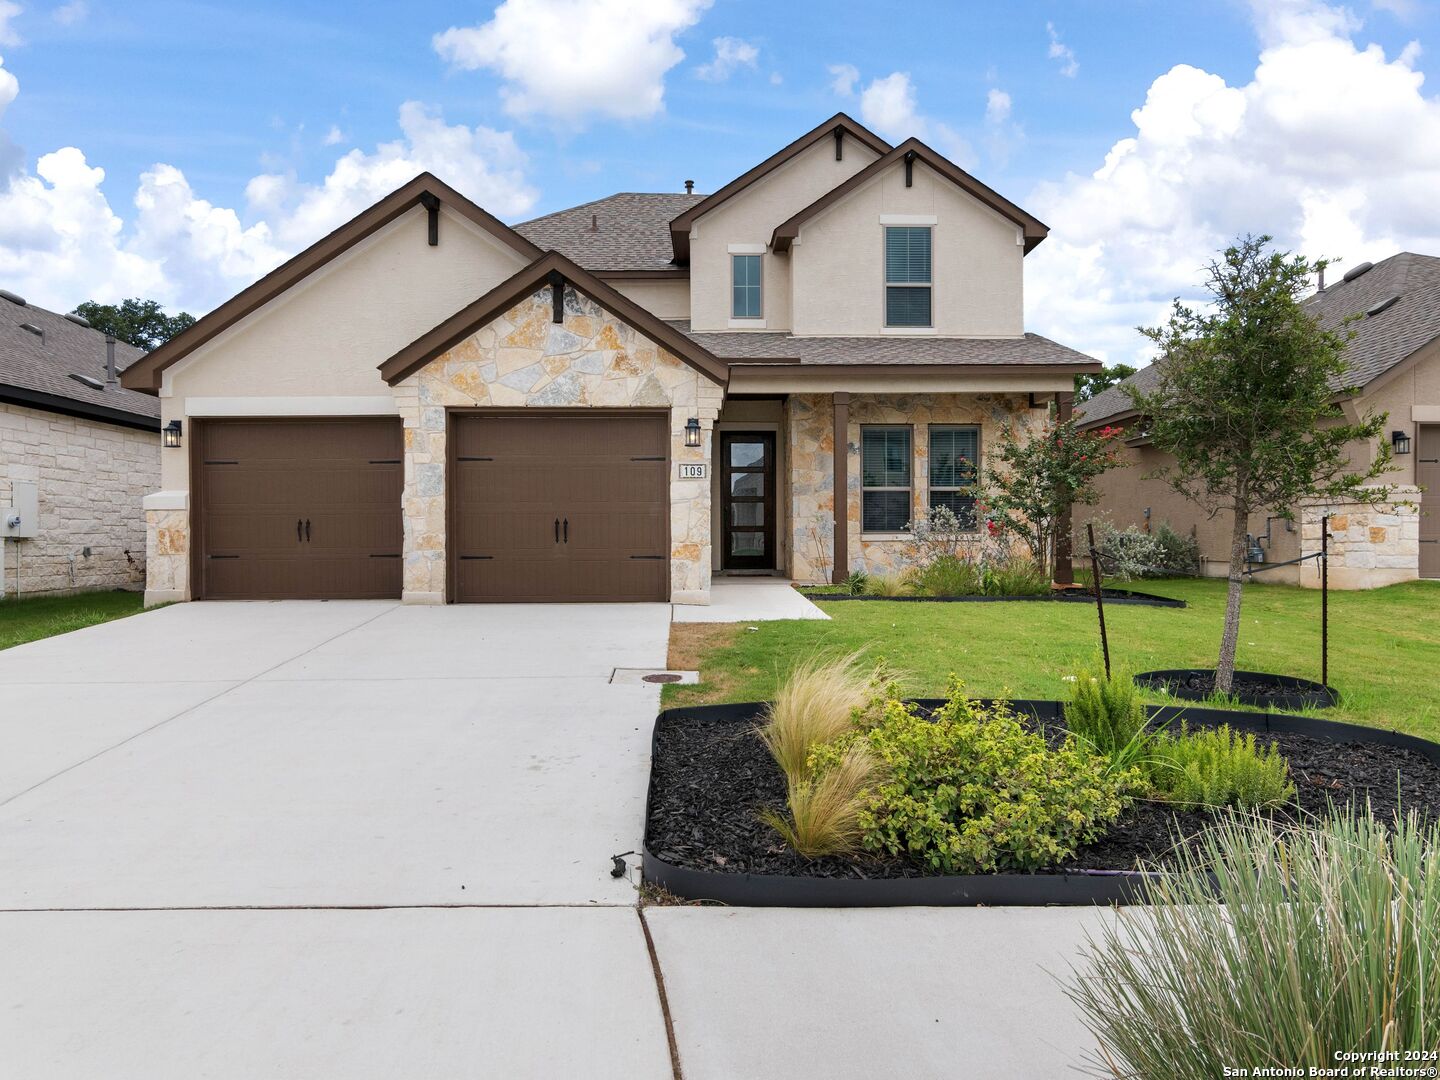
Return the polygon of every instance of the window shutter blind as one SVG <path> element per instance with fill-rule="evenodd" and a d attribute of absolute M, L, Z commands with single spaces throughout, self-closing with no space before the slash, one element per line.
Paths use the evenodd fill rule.
<path fill-rule="evenodd" d="M 927 227 L 903 227 L 894 226 L 886 228 L 886 282 L 892 284 L 927 284 L 931 282 L 931 230 Z"/>

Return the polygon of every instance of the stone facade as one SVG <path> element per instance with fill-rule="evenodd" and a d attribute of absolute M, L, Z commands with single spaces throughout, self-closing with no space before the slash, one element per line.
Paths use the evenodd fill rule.
<path fill-rule="evenodd" d="M 141 498 L 159 484 L 159 434 L 0 402 L 0 506 L 10 506 L 14 481 L 36 482 L 40 514 L 37 535 L 32 539 L 6 540 L 1 585 L 6 596 L 105 589 L 140 589 L 145 581 L 146 525 Z"/>
<path fill-rule="evenodd" d="M 393 388 L 405 429 L 404 546 L 404 598 L 411 602 L 444 602 L 446 588 L 445 510 L 447 409 L 472 407 L 563 408 L 665 407 L 671 409 L 671 600 L 680 603 L 708 603 L 711 567 L 710 484 L 703 480 L 679 480 L 677 463 L 711 461 L 712 433 L 724 390 L 571 287 L 564 291 L 564 323 L 553 323 L 550 288 L 542 288 Z M 702 422 L 702 446 L 685 447 L 683 426 L 694 415 Z"/>
<path fill-rule="evenodd" d="M 1337 589 L 1369 589 L 1419 578 L 1419 487 L 1397 486 L 1389 500 L 1374 507 L 1355 502 L 1320 502 L 1305 504 L 1300 515 L 1300 554 L 1305 555 L 1320 551 L 1322 517 L 1330 514 L 1329 587 Z M 1299 584 L 1316 589 L 1321 584 L 1318 559 L 1301 564 Z"/>
<path fill-rule="evenodd" d="M 982 467 L 987 453 L 1005 426 L 1014 423 L 1022 432 L 1045 417 L 1045 410 L 1031 410 L 1024 396 L 997 394 L 853 394 L 850 399 L 847 456 L 848 570 L 890 575 L 904 568 L 911 556 L 904 535 L 865 535 L 861 528 L 860 427 L 873 424 L 912 426 L 912 501 L 915 514 L 928 507 L 928 424 L 972 424 L 980 427 Z M 787 405 L 787 432 L 791 507 L 791 577 L 798 582 L 827 581 L 833 562 L 833 475 L 832 398 L 827 394 L 791 395 Z"/>

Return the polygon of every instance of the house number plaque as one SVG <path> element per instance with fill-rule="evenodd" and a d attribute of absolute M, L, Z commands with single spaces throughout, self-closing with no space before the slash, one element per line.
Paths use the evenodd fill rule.
<path fill-rule="evenodd" d="M 679 463 L 679 479 L 705 479 L 707 475 L 707 465 L 703 463 Z"/>

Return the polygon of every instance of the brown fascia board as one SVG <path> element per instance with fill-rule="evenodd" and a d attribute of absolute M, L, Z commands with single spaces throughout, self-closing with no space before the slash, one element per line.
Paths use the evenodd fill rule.
<path fill-rule="evenodd" d="M 121 385 L 128 389 L 154 394 L 159 390 L 164 370 L 414 207 L 436 199 L 509 246 L 526 259 L 536 259 L 542 250 L 429 172 L 422 173 L 218 307 L 165 344 L 133 363 L 120 377 Z"/>
<path fill-rule="evenodd" d="M 1048 226 L 999 194 L 917 139 L 910 138 L 779 225 L 772 235 L 772 249 L 777 252 L 788 251 L 804 223 L 840 201 L 887 169 L 905 160 L 907 155 L 914 154 L 914 160 L 921 161 L 983 203 L 1021 227 L 1024 235 L 1024 250 L 1026 255 L 1048 235 Z"/>
<path fill-rule="evenodd" d="M 752 368 L 765 371 L 781 371 L 787 374 L 819 379 L 842 375 L 880 376 L 885 375 L 940 375 L 950 377 L 958 375 L 1072 375 L 1099 372 L 1104 368 L 1099 362 L 1056 364 L 990 363 L 986 364 L 944 363 L 912 364 L 825 364 L 810 362 L 797 363 L 783 360 L 756 360 L 749 357 L 730 361 L 731 372 Z"/>
<path fill-rule="evenodd" d="M 160 418 L 131 412 L 113 407 L 85 402 L 75 399 L 9 385 L 0 385 L 0 401 L 38 410 L 131 428 L 159 433 L 161 426 Z"/>
<path fill-rule="evenodd" d="M 380 364 L 380 375 L 391 385 L 400 382 L 511 308 L 515 303 L 545 284 L 551 272 L 558 272 L 564 280 L 659 346 L 722 386 L 728 384 L 729 366 L 696 342 L 654 316 L 558 252 L 551 250 Z"/>
<path fill-rule="evenodd" d="M 690 275 L 688 267 L 675 267 L 667 269 L 627 269 L 591 270 L 595 277 L 603 281 L 616 280 L 688 280 Z"/>
<path fill-rule="evenodd" d="M 1081 431 L 1087 431 L 1106 426 L 1121 427 L 1137 419 L 1140 414 L 1133 408 L 1116 413 L 1112 413 L 1106 416 L 1092 419 L 1082 417 L 1077 429 Z"/>
<path fill-rule="evenodd" d="M 724 186 L 671 221 L 670 227 L 675 261 L 683 265 L 689 258 L 689 232 L 698 219 L 825 137 L 830 137 L 838 129 L 882 156 L 891 151 L 891 145 L 844 113 L 840 112 Z"/>

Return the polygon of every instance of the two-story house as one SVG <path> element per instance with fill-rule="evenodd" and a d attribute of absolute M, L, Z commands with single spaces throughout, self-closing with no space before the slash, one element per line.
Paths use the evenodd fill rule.
<path fill-rule="evenodd" d="M 769 572 L 809 583 L 897 565 L 906 557 L 906 525 L 930 505 L 970 512 L 969 482 L 1003 425 L 1033 426 L 1057 400 L 1067 408 L 1074 376 L 1099 364 L 1023 329 L 1023 257 L 1046 237 L 1047 226 L 915 139 L 894 147 L 841 113 L 712 194 L 619 194 L 509 228 L 432 175 L 418 176 L 125 371 L 125 386 L 159 395 L 165 432 L 161 490 L 147 499 L 149 599 L 399 597 L 411 602 L 638 600 L 707 604 L 713 574 Z"/>

